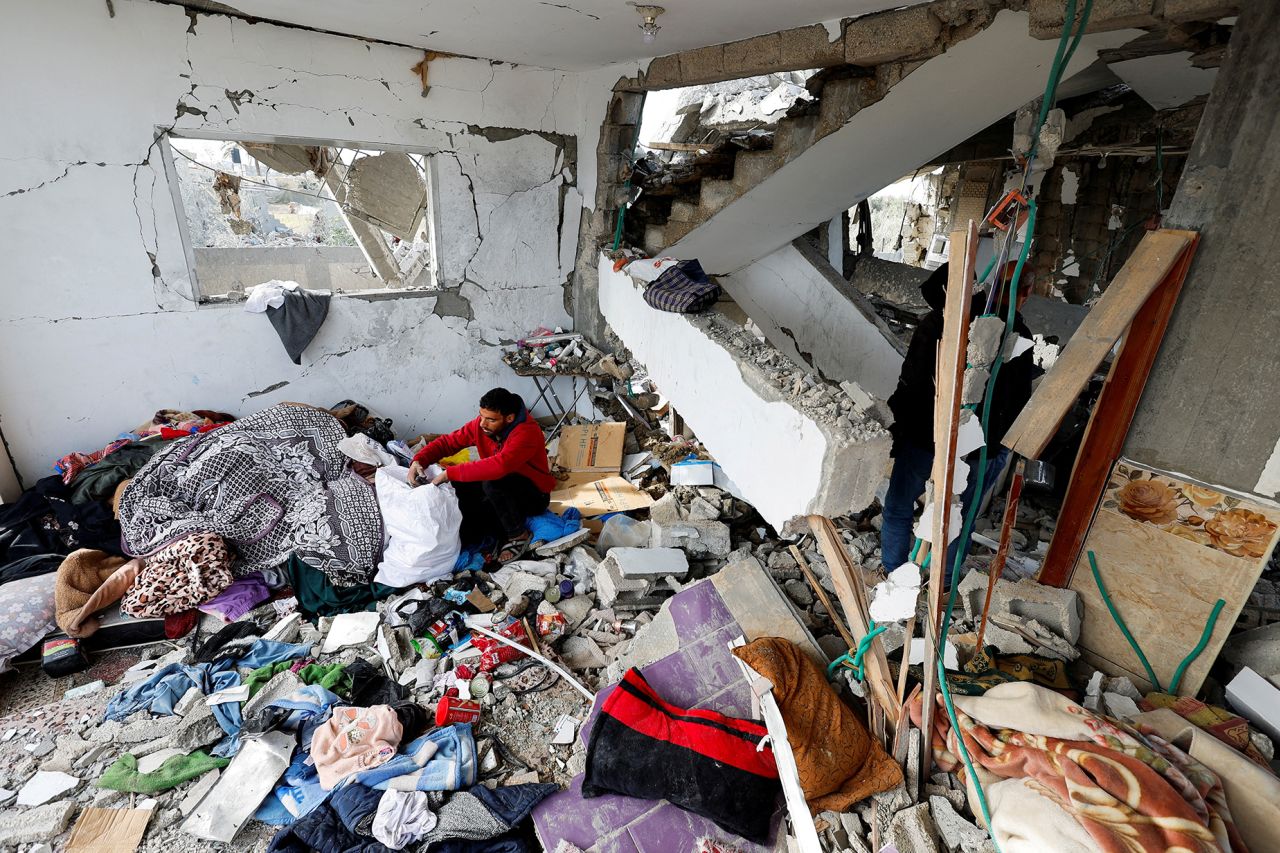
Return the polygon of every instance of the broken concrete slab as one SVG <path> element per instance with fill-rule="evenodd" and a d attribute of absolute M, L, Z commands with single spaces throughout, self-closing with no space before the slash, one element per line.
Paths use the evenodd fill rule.
<path fill-rule="evenodd" d="M 221 775 L 221 768 L 214 769 L 200 777 L 190 788 L 179 805 L 179 810 L 183 816 L 188 816 L 203 799 L 206 794 L 214 787 Z"/>
<path fill-rule="evenodd" d="M 623 578 L 617 562 L 607 556 L 597 567 L 595 578 L 598 599 L 602 607 L 613 608 L 625 605 L 641 606 L 648 601 L 652 585 L 648 579 Z"/>
<path fill-rule="evenodd" d="M 1280 676 L 1280 622 L 1240 633 L 1229 638 L 1222 648 L 1221 657 L 1238 666 L 1251 668 L 1264 677 Z"/>
<path fill-rule="evenodd" d="M 744 637 L 749 641 L 764 636 L 774 636 L 788 639 L 804 650 L 811 659 L 825 670 L 827 659 L 812 634 L 798 618 L 795 609 L 767 570 L 753 557 L 729 563 L 709 579 L 727 608 L 742 629 Z"/>
<path fill-rule="evenodd" d="M 602 668 L 608 665 L 608 659 L 598 644 L 590 638 L 576 635 L 572 635 L 565 638 L 559 650 L 560 656 L 568 668 L 577 671 Z"/>
<path fill-rule="evenodd" d="M 75 800 L 65 800 L 29 809 L 11 810 L 0 813 L 0 847 L 6 847 L 46 840 L 56 837 L 66 830 L 77 807 Z"/>
<path fill-rule="evenodd" d="M 922 803 L 913 807 L 901 810 L 894 815 L 890 823 L 887 838 L 890 844 L 894 845 L 899 853 L 941 853 L 937 828 L 931 816 L 929 803 Z"/>
<path fill-rule="evenodd" d="M 586 528 L 580 528 L 579 530 L 565 536 L 542 545 L 536 549 L 535 553 L 539 556 L 549 557 L 570 550 L 576 546 L 585 543 L 590 537 L 591 531 Z"/>
<path fill-rule="evenodd" d="M 883 429 L 850 430 L 809 408 L 774 381 L 773 375 L 800 369 L 780 352 L 757 341 L 727 317 L 714 311 L 691 315 L 655 311 L 643 301 L 642 291 L 628 273 L 612 269 L 612 260 L 602 256 L 598 268 L 601 309 L 605 318 L 662 389 L 663 393 L 700 438 L 726 474 L 767 522 L 780 530 L 791 517 L 812 512 L 835 517 L 868 506 L 887 468 L 890 437 Z M 760 461 L 760 446 L 786 447 L 786 477 L 779 477 L 776 463 Z M 783 361 L 772 369 L 757 362 L 767 351 Z M 659 538 L 653 545 L 680 545 L 677 541 Z"/>
<path fill-rule="evenodd" d="M 23 786 L 18 793 L 16 804 L 20 806 L 39 806 L 76 789 L 83 782 L 80 778 L 58 771 L 38 771 Z"/>
<path fill-rule="evenodd" d="M 990 841 L 988 833 L 961 817 L 957 812 L 949 798 L 935 795 L 929 798 L 928 803 L 936 830 L 947 853 L 980 853 Z"/>
<path fill-rule="evenodd" d="M 669 575 L 681 578 L 688 573 L 689 565 L 685 552 L 678 548 L 662 547 L 643 548 L 623 547 L 612 548 L 606 560 L 614 561 L 621 576 L 628 579 L 643 578 L 661 578 Z"/>

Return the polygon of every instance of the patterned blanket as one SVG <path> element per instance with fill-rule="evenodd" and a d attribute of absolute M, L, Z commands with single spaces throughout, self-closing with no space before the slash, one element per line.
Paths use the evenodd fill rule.
<path fill-rule="evenodd" d="M 324 573 L 337 587 L 368 583 L 380 559 L 383 539 L 382 521 L 374 491 L 368 483 L 353 474 L 337 444 L 347 436 L 339 421 L 326 412 L 298 405 L 280 404 L 218 429 L 177 441 L 159 451 L 135 476 L 121 496 L 119 512 L 124 550 L 135 557 L 150 554 L 191 533 L 210 532 L 221 536 L 236 549 L 236 574 L 281 565 L 293 554 Z"/>
<path fill-rule="evenodd" d="M 1025 778 L 1041 794 L 1070 814 L 1090 835 L 1097 849 L 1109 853 L 1151 853 L 1177 850 L 1186 853 L 1242 853 L 1247 850 L 1232 821 L 1221 782 L 1211 770 L 1151 731 L 1099 716 L 1052 691 L 1028 682 L 999 684 L 980 697 L 954 696 L 957 719 L 968 751 L 981 776 L 984 770 L 1004 779 Z M 940 701 L 932 741 L 938 767 L 964 773 L 957 736 Z M 1018 828 L 1020 822 L 1038 820 L 1034 813 L 992 814 L 993 830 L 996 837 L 1029 835 Z M 910 709 L 913 722 L 920 725 L 922 697 L 917 694 Z"/>

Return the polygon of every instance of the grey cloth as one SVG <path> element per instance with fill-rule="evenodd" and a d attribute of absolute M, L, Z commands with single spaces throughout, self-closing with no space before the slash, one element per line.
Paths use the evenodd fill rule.
<path fill-rule="evenodd" d="M 331 296 L 327 294 L 318 294 L 300 289 L 283 293 L 284 303 L 279 308 L 269 307 L 266 313 L 293 363 L 300 364 L 302 353 L 316 335 L 326 319 Z"/>

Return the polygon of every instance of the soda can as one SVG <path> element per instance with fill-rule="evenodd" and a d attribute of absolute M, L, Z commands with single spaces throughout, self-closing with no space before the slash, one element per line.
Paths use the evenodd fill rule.
<path fill-rule="evenodd" d="M 449 696 L 443 696 L 436 705 L 435 722 L 437 726 L 442 726 L 457 723 L 466 723 L 473 724 L 479 721 L 481 710 L 481 705 L 478 701 L 461 699 Z"/>

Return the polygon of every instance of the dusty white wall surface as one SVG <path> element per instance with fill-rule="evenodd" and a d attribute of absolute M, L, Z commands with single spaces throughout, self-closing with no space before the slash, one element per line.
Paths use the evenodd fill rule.
<path fill-rule="evenodd" d="M 876 322 L 859 311 L 855 303 L 818 269 L 794 245 L 788 244 L 732 275 L 719 277 L 719 283 L 760 327 L 770 342 L 798 363 L 810 365 L 831 381 L 852 381 L 884 401 L 895 389 L 903 358 Z"/>
<path fill-rule="evenodd" d="M 421 52 L 224 17 L 188 14 L 178 6 L 115 0 L 113 18 L 100 0 L 54 0 L 9 6 L 0 33 L 0 97 L 9 130 L 0 139 L 0 222 L 6 241 L 0 260 L 0 426 L 27 483 L 46 474 L 55 457 L 95 449 L 163 407 L 210 408 L 245 414 L 286 399 L 326 405 L 350 397 L 393 419 L 400 435 L 449 428 L 474 415 L 478 395 L 498 383 L 529 393 L 500 361 L 500 345 L 540 325 L 567 325 L 566 284 L 574 266 L 581 202 L 576 186 L 573 138 L 585 124 L 578 103 L 582 83 L 560 72 L 456 58 L 432 62 L 428 99 L 411 69 Z M 290 362 L 267 318 L 234 306 L 196 305 L 156 128 L 220 137 L 321 139 L 437 153 L 433 195 L 441 292 L 386 300 L 336 296 L 327 321 L 297 367 Z"/>

